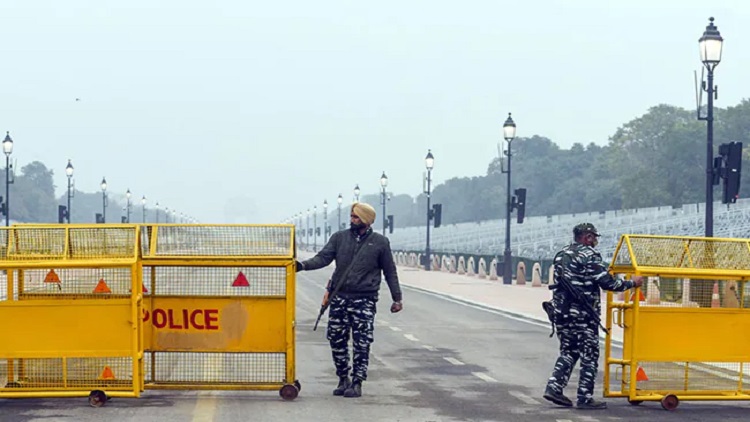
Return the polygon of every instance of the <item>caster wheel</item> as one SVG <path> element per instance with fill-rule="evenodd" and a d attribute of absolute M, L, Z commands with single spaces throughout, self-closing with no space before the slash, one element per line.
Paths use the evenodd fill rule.
<path fill-rule="evenodd" d="M 629 404 L 633 406 L 637 406 L 643 403 L 643 401 L 641 400 L 628 400 Z"/>
<path fill-rule="evenodd" d="M 299 381 L 300 380 L 295 380 L 293 384 L 294 384 L 294 386 L 298 389 L 296 390 L 301 391 L 301 385 Z"/>
<path fill-rule="evenodd" d="M 285 400 L 289 401 L 293 400 L 298 396 L 299 390 L 296 386 L 291 384 L 287 384 L 282 387 L 279 391 L 280 396 Z"/>
<path fill-rule="evenodd" d="M 88 399 L 90 407 L 101 407 L 105 404 L 108 399 L 107 395 L 103 391 L 99 390 L 93 390 L 89 395 Z"/>
<path fill-rule="evenodd" d="M 673 410 L 677 408 L 679 404 L 679 400 L 677 396 L 672 394 L 669 394 L 662 398 L 661 403 L 662 407 L 666 410 L 672 411 Z"/>

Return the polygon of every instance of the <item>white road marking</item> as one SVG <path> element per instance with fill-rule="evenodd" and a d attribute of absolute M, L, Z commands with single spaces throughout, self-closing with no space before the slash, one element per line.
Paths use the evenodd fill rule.
<path fill-rule="evenodd" d="M 424 348 L 429 351 L 434 352 L 438 351 L 436 350 L 438 349 L 434 347 L 429 345 L 423 345 L 423 349 Z"/>
<path fill-rule="evenodd" d="M 201 392 L 197 398 L 193 414 L 192 422 L 209 422 L 214 420 L 216 408 L 216 397 L 213 393 L 205 392 Z"/>
<path fill-rule="evenodd" d="M 464 365 L 464 363 L 457 359 L 450 357 L 443 357 L 443 359 L 454 365 L 459 366 Z"/>
<path fill-rule="evenodd" d="M 404 337 L 409 340 L 411 341 L 418 342 L 419 340 L 414 335 L 410 334 L 404 334 Z"/>
<path fill-rule="evenodd" d="M 472 374 L 477 377 L 485 381 L 495 383 L 493 382 L 498 382 L 498 381 L 486 374 L 481 372 L 473 372 Z"/>
<path fill-rule="evenodd" d="M 402 331 L 401 328 L 393 326 L 388 327 L 393 331 L 398 332 Z"/>
<path fill-rule="evenodd" d="M 509 391 L 509 394 L 514 397 L 529 405 L 538 405 L 541 403 L 540 402 L 529 396 L 521 392 L 517 391 Z"/>

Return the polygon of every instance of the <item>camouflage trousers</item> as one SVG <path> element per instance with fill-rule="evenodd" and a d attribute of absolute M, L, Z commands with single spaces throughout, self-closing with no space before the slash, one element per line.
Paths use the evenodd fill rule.
<path fill-rule="evenodd" d="M 594 387 L 598 369 L 599 353 L 599 345 L 598 326 L 596 322 L 579 320 L 562 325 L 556 325 L 557 335 L 560 342 L 560 353 L 546 387 L 556 392 L 562 392 L 567 385 L 576 362 L 580 361 L 580 370 L 577 396 L 578 402 L 583 402 L 593 398 Z"/>
<path fill-rule="evenodd" d="M 373 341 L 374 321 L 376 310 L 376 301 L 372 298 L 362 298 L 352 299 L 335 296 L 330 303 L 327 336 L 330 343 L 337 376 L 342 377 L 348 375 L 351 368 L 352 376 L 366 381 L 369 361 L 370 346 Z M 353 367 L 349 367 L 349 352 L 348 343 L 351 336 L 352 340 L 352 355 Z"/>

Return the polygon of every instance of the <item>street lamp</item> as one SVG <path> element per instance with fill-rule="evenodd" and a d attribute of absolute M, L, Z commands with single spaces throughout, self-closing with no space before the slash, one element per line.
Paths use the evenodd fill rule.
<path fill-rule="evenodd" d="M 511 160 L 512 156 L 511 147 L 512 142 L 516 135 L 516 125 L 513 120 L 510 112 L 508 117 L 504 123 L 503 128 L 503 136 L 508 144 L 506 154 L 508 158 L 508 170 L 504 171 L 507 175 L 506 204 L 506 219 L 505 242 L 503 276 L 503 284 L 511 284 L 512 280 L 512 268 L 510 242 L 510 217 L 512 209 L 511 196 Z"/>
<path fill-rule="evenodd" d="M 159 210 L 160 208 L 158 200 L 155 204 L 155 221 L 158 225 L 159 221 Z"/>
<path fill-rule="evenodd" d="M 309 227 L 310 219 L 310 210 L 308 207 L 306 214 L 306 221 L 305 238 L 306 248 L 309 248 L 310 226 Z"/>
<path fill-rule="evenodd" d="M 102 223 L 106 223 L 106 218 L 107 196 L 106 191 L 107 187 L 107 183 L 105 178 L 103 177 L 102 182 L 101 180 L 102 198 L 103 211 L 102 216 Z"/>
<path fill-rule="evenodd" d="M 142 208 L 142 223 L 145 223 L 146 215 L 146 200 L 147 202 L 145 195 L 143 195 L 141 200 Z"/>
<path fill-rule="evenodd" d="M 355 201 L 355 202 L 359 202 L 360 189 L 358 185 L 359 184 L 356 184 L 354 189 Z"/>
<path fill-rule="evenodd" d="M 10 136 L 8 131 L 5 138 L 3 142 L 3 150 L 6 156 L 6 190 L 4 210 L 5 212 L 5 225 L 9 227 L 9 186 L 13 183 L 10 179 L 10 163 L 9 158 L 12 153 L 13 147 L 13 142 Z"/>
<path fill-rule="evenodd" d="M 388 182 L 388 178 L 383 170 L 383 172 L 380 179 L 381 191 L 382 218 L 383 224 L 382 230 L 385 237 L 386 233 L 387 220 L 386 213 L 386 204 L 387 200 L 386 193 L 386 189 Z"/>
<path fill-rule="evenodd" d="M 338 223 L 337 230 L 341 230 L 341 207 L 343 200 L 343 198 L 341 194 L 339 194 L 337 199 L 338 207 Z"/>
<path fill-rule="evenodd" d="M 313 228 L 314 226 L 313 235 L 313 251 L 316 252 L 317 250 L 317 237 L 318 233 L 317 218 L 317 208 L 316 204 L 313 208 Z"/>
<path fill-rule="evenodd" d="M 714 18 L 710 16 L 708 25 L 699 41 L 700 57 L 708 72 L 707 79 L 707 83 L 703 82 L 702 88 L 707 94 L 707 114 L 705 118 L 698 115 L 698 120 L 705 120 L 707 123 L 707 155 L 706 162 L 705 237 L 713 237 L 713 180 L 714 176 L 713 161 L 713 104 L 716 94 L 716 88 L 714 85 L 714 70 L 721 60 L 723 41 L 717 27 L 713 24 Z"/>
<path fill-rule="evenodd" d="M 71 190 L 72 182 L 72 178 L 74 171 L 74 166 L 73 168 L 70 158 L 65 170 L 67 177 L 68 181 L 67 186 L 67 221 L 70 225 L 71 209 L 71 202 L 72 194 Z"/>
<path fill-rule="evenodd" d="M 323 239 L 326 239 L 328 234 L 327 212 L 327 210 L 328 204 L 326 199 L 325 201 L 324 199 L 323 206 L 324 212 L 324 216 L 323 223 L 324 221 Z"/>
<path fill-rule="evenodd" d="M 131 206 L 131 192 L 128 187 L 126 194 L 126 221 L 129 225 L 130 222 Z"/>
<path fill-rule="evenodd" d="M 425 159 L 425 165 L 427 170 L 426 183 L 426 188 L 425 192 L 427 199 L 427 214 L 426 237 L 426 246 L 424 264 L 425 271 L 430 271 L 431 267 L 430 250 L 430 221 L 432 216 L 431 213 L 431 203 L 430 205 L 431 195 L 430 191 L 431 187 L 431 172 L 434 166 L 434 157 L 428 148 L 428 153 Z"/>

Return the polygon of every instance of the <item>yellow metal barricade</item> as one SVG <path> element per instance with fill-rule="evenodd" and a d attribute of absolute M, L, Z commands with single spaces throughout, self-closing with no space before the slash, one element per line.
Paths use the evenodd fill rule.
<path fill-rule="evenodd" d="M 621 294 L 607 293 L 606 325 L 610 332 L 606 337 L 604 395 L 610 397 L 625 397 L 634 405 L 647 401 L 660 401 L 664 409 L 675 409 L 681 400 L 750 400 L 750 386 L 747 380 L 750 375 L 750 303 L 745 292 L 750 274 L 750 241 L 746 239 L 726 239 L 691 237 L 624 235 L 620 240 L 610 268 L 613 273 L 645 276 L 644 286 L 631 293 Z M 622 333 L 622 353 L 613 353 L 613 333 Z"/>
<path fill-rule="evenodd" d="M 295 300 L 294 231 L 292 225 L 200 225 L 156 224 L 142 226 L 142 244 L 144 292 L 144 312 L 145 372 L 147 389 L 278 389 L 284 399 L 295 399 L 301 386 L 295 377 Z"/>
<path fill-rule="evenodd" d="M 138 397 L 143 388 L 142 365 L 143 350 L 141 321 L 142 289 L 138 256 L 138 227 L 134 225 L 22 225 L 0 228 L 0 279 L 0 382 L 0 398 L 89 396 L 90 403 L 95 406 L 102 405 L 108 397 Z"/>

